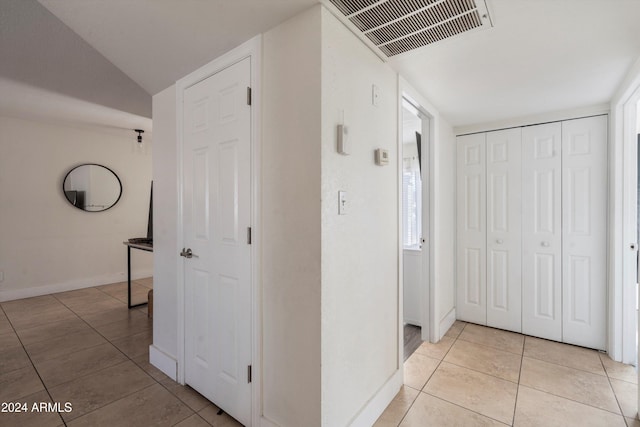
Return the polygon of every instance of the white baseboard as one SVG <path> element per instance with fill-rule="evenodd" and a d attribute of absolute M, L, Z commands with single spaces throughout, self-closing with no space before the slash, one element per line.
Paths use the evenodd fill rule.
<path fill-rule="evenodd" d="M 68 291 L 109 284 L 122 282 L 127 280 L 126 273 L 123 277 L 122 273 L 112 274 L 87 278 L 79 279 L 53 284 L 15 289 L 0 290 L 0 302 L 10 301 L 20 299 L 33 297 Z M 153 270 L 141 270 L 132 273 L 132 280 L 153 276 Z"/>
<path fill-rule="evenodd" d="M 374 396 L 369 400 L 365 406 L 349 425 L 351 427 L 368 427 L 372 426 L 397 394 L 403 384 L 403 371 L 402 368 L 394 373 L 391 377 Z"/>
<path fill-rule="evenodd" d="M 176 381 L 177 377 L 177 360 L 161 350 L 156 347 L 153 344 L 149 346 L 149 362 L 165 374 L 175 381 Z"/>
<path fill-rule="evenodd" d="M 439 328 L 439 339 L 442 339 L 451 326 L 455 323 L 456 317 L 455 308 L 454 308 L 440 321 Z"/>

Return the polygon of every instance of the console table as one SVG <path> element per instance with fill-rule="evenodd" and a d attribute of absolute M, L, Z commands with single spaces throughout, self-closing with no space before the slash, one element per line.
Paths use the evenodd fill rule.
<path fill-rule="evenodd" d="M 153 252 L 153 245 L 146 243 L 132 243 L 126 241 L 122 243 L 127 246 L 127 264 L 128 286 L 128 308 L 130 309 L 135 307 L 142 306 L 148 304 L 148 301 L 146 302 L 131 305 L 131 249 L 136 249 L 148 252 Z"/>

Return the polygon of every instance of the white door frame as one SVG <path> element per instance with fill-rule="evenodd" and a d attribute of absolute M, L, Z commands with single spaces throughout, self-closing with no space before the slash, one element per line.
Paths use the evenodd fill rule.
<path fill-rule="evenodd" d="M 261 56 L 262 36 L 257 36 L 205 65 L 176 82 L 177 166 L 178 197 L 177 228 L 177 247 L 184 247 L 183 210 L 183 128 L 184 91 L 191 86 L 244 59 L 251 58 L 251 161 L 251 217 L 252 231 L 251 256 L 252 354 L 252 425 L 259 426 L 262 413 L 262 397 L 261 393 L 262 373 L 261 345 L 262 325 L 262 305 L 260 253 L 261 244 L 260 201 L 260 171 L 261 87 Z M 177 265 L 177 341 L 178 345 L 177 366 L 177 382 L 185 384 L 185 304 L 184 259 L 176 253 Z"/>
<path fill-rule="evenodd" d="M 420 291 L 422 334 L 422 341 L 437 342 L 440 337 L 439 324 L 436 320 L 436 298 L 434 260 L 434 240 L 433 236 L 434 226 L 434 163 L 433 148 L 437 123 L 435 119 L 436 109 L 413 89 L 407 81 L 400 77 L 398 95 L 398 111 L 399 119 L 398 123 L 402 123 L 402 102 L 405 98 L 418 109 L 424 117 L 422 121 L 429 120 L 429 135 L 423 135 L 423 142 L 422 159 L 427 168 L 428 174 L 423 177 L 423 195 L 422 199 L 423 209 L 423 217 L 428 214 L 428 224 L 422 223 L 422 234 L 428 236 L 426 248 L 423 252 L 427 259 L 423 260 L 423 267 L 428 266 L 428 274 L 422 274 L 422 279 L 426 286 L 421 286 Z M 400 352 L 402 361 L 403 343 L 402 334 L 404 314 L 402 301 L 404 293 L 403 284 L 403 242 L 401 237 L 399 243 L 399 294 Z M 402 159 L 398 158 L 399 176 L 399 236 L 402 237 Z M 398 153 L 402 153 L 402 127 L 398 125 Z M 428 191 L 428 197 L 424 197 L 424 191 Z"/>
<path fill-rule="evenodd" d="M 630 235 L 636 226 L 634 214 L 637 208 L 631 204 L 630 195 L 635 201 L 636 195 L 629 194 L 637 187 L 636 175 L 637 167 L 636 158 L 630 156 L 637 151 L 635 135 L 636 118 L 631 114 L 636 107 L 638 92 L 640 88 L 640 58 L 630 69 L 611 101 L 609 136 L 609 251 L 608 268 L 609 272 L 608 285 L 609 289 L 608 314 L 609 321 L 608 330 L 608 353 L 614 361 L 629 361 L 629 346 L 622 343 L 632 341 L 635 345 L 635 337 L 625 336 L 629 331 L 629 327 L 623 327 L 628 313 L 635 308 L 634 298 L 628 298 L 629 288 L 625 296 L 625 284 L 633 277 L 636 252 L 630 249 L 630 244 L 635 242 L 635 237 L 631 242 Z"/>

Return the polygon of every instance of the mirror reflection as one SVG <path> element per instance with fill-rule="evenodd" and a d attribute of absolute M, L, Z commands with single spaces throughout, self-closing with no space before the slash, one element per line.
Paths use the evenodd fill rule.
<path fill-rule="evenodd" d="M 121 197 L 122 187 L 120 180 L 116 174 L 111 170 L 104 166 L 96 164 L 84 164 L 76 167 L 67 173 L 63 182 L 63 189 L 66 199 L 74 206 L 85 211 L 92 212 L 97 212 L 107 210 L 116 204 Z"/>

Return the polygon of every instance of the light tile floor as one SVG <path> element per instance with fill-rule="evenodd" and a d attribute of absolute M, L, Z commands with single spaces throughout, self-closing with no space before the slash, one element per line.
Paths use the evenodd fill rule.
<path fill-rule="evenodd" d="M 147 316 L 147 306 L 127 310 L 127 282 L 7 302 L 0 304 L 0 402 L 28 403 L 29 412 L 21 413 L 0 412 L 0 426 L 38 427 L 57 426 L 196 426 L 240 426 L 237 422 L 226 414 L 218 415 L 219 408 L 190 388 L 179 385 L 149 363 L 148 348 L 152 341 L 152 321 Z M 132 299 L 134 303 L 146 301 L 148 290 L 153 287 L 152 278 L 136 280 L 132 285 Z M 31 412 L 33 402 L 60 402 L 62 411 Z M 72 403 L 72 411 L 64 412 L 66 402 Z"/>
<path fill-rule="evenodd" d="M 423 343 L 404 364 L 405 384 L 375 424 L 376 427 L 399 426 L 553 426 L 627 426 L 640 427 L 640 422 L 637 418 L 637 375 L 634 367 L 614 362 L 605 354 L 592 350 L 457 321 L 438 344 Z"/>

